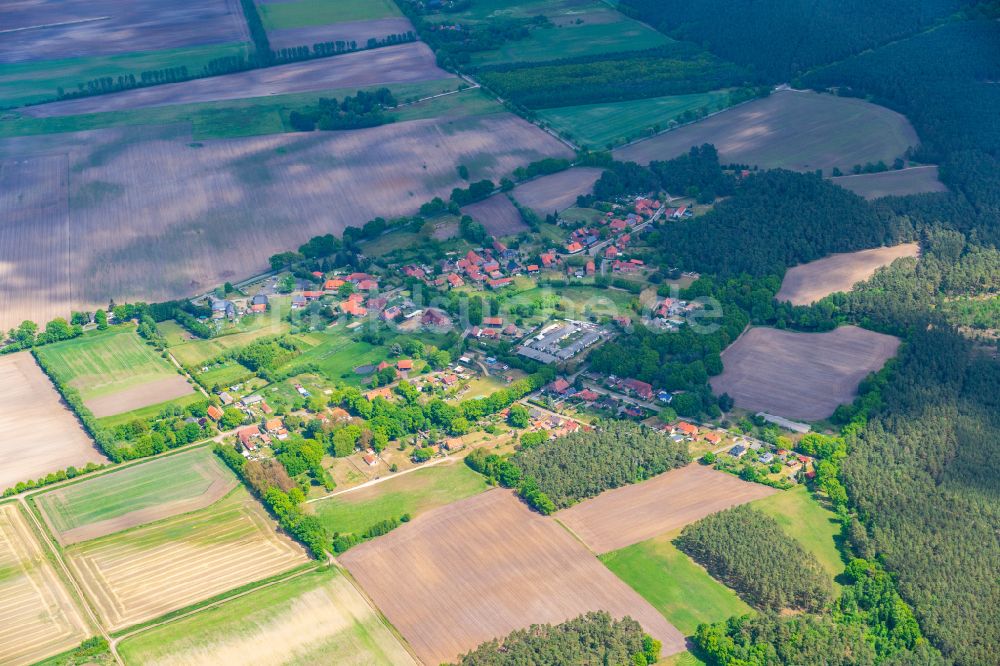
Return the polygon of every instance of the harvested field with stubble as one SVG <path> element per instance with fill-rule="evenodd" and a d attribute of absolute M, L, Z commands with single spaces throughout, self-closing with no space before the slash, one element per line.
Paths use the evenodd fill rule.
<path fill-rule="evenodd" d="M 69 546 L 65 551 L 68 564 L 108 628 L 113 631 L 152 619 L 254 581 L 260 580 L 305 563 L 309 559 L 302 547 L 280 532 L 258 501 L 242 485 L 219 502 L 203 509 L 137 528 Z"/>
<path fill-rule="evenodd" d="M 895 355 L 900 343 L 897 338 L 851 326 L 843 326 L 827 333 L 802 333 L 763 327 L 751 328 L 722 353 L 725 372 L 709 380 L 715 394 L 728 393 L 738 407 L 756 412 L 761 411 L 795 420 L 812 421 L 828 418 L 839 405 L 851 402 L 856 395 L 858 384 L 870 373 L 881 369 L 887 360 Z"/>
<path fill-rule="evenodd" d="M 523 220 L 519 211 L 505 193 L 501 192 L 479 202 L 461 208 L 462 215 L 469 215 L 476 221 L 483 225 L 491 236 L 498 237 L 514 235 L 529 228 Z"/>
<path fill-rule="evenodd" d="M 573 156 L 559 141 L 510 113 L 403 122 L 356 131 L 299 133 L 192 142 L 189 127 L 123 128 L 0 140 L 0 219 L 0 246 L 7 250 L 0 272 L 0 327 L 6 329 L 29 317 L 39 321 L 115 302 L 170 300 L 267 270 L 270 255 L 296 247 L 316 234 L 339 233 L 348 225 L 360 226 L 369 219 L 410 214 L 437 195 L 447 199 L 454 187 L 462 185 L 455 166 L 467 164 L 472 180 L 487 178 L 497 181 L 515 168 L 545 157 Z"/>
<path fill-rule="evenodd" d="M 49 379 L 41 370 L 29 352 L 25 351 L 0 357 L 0 433 L 4 433 L 0 445 L 0 491 L 23 481 L 38 478 L 70 466 L 82 467 L 88 463 L 104 463 L 108 460 L 98 451 L 76 418 L 62 402 L 61 398 Z"/>
<path fill-rule="evenodd" d="M 0 663 L 12 666 L 32 664 L 77 646 L 84 639 L 93 634 L 90 627 L 54 568 L 47 558 L 43 547 L 19 506 L 12 502 L 0 505 L 0 618 L 4 626 L 0 634 Z"/>
<path fill-rule="evenodd" d="M 741 163 L 762 168 L 785 168 L 798 171 L 822 170 L 827 177 L 835 166 L 847 173 L 855 164 L 884 161 L 888 164 L 905 153 L 906 149 L 919 143 L 915 130 L 904 116 L 886 108 L 858 99 L 802 91 L 784 90 L 722 112 L 698 122 L 613 151 L 615 159 L 646 164 L 653 160 L 666 160 L 687 152 L 693 145 L 714 144 L 723 163 Z"/>
<path fill-rule="evenodd" d="M 64 116 L 238 99 L 356 87 L 360 88 L 374 85 L 443 79 L 452 76 L 436 66 L 434 54 L 423 42 L 413 42 L 394 46 L 350 53 L 343 55 L 212 77 L 131 90 L 94 97 L 62 101 L 25 108 L 21 112 L 24 116 L 39 117 Z"/>
<path fill-rule="evenodd" d="M 577 167 L 541 177 L 518 186 L 512 191 L 512 195 L 518 203 L 534 211 L 537 215 L 542 216 L 574 206 L 578 196 L 591 194 L 595 183 L 603 173 L 602 169 L 587 167 Z"/>
<path fill-rule="evenodd" d="M 762 485 L 743 481 L 732 475 L 697 464 L 666 472 L 646 481 L 608 491 L 557 513 L 556 517 L 594 551 L 601 554 L 620 549 L 670 531 L 679 529 L 704 517 L 727 508 L 759 499 L 775 493 L 775 489 Z"/>
<path fill-rule="evenodd" d="M 208 446 L 135 464 L 114 472 L 90 478 L 38 495 L 35 500 L 51 531 L 62 545 L 67 545 L 97 538 L 192 511 L 203 509 L 220 500 L 236 487 L 238 480 Z"/>
<path fill-rule="evenodd" d="M 592 610 L 606 610 L 616 617 L 631 616 L 651 635 L 662 642 L 664 657 L 684 650 L 684 638 L 652 606 L 603 566 L 583 545 L 551 519 L 532 512 L 509 491 L 494 490 L 430 512 L 384 536 L 351 549 L 339 558 L 426 664 L 449 662 L 485 641 L 537 623 L 558 623 Z"/>
<path fill-rule="evenodd" d="M 878 173 L 843 176 L 830 179 L 835 183 L 869 200 L 890 196 L 905 196 L 913 194 L 933 192 L 946 192 L 947 188 L 939 179 L 939 171 L 937 166 L 921 166 Z"/>
<path fill-rule="evenodd" d="M 811 262 L 793 267 L 786 272 L 776 300 L 790 302 L 794 305 L 809 305 L 833 293 L 850 291 L 856 283 L 867 280 L 881 267 L 890 265 L 897 259 L 905 257 L 918 257 L 920 249 L 918 243 L 907 243 L 889 247 L 883 247 L 849 253 L 836 254 Z"/>
<path fill-rule="evenodd" d="M 272 48 L 292 47 L 327 42 L 345 41 L 346 42 L 355 41 L 360 45 L 365 45 L 371 38 L 382 39 L 390 35 L 414 32 L 413 24 L 405 17 L 389 17 L 377 19 L 342 22 L 332 24 L 268 30 L 268 37 Z"/>
<path fill-rule="evenodd" d="M 0 6 L 0 63 L 9 63 L 125 53 L 140 49 L 148 51 L 198 45 L 245 41 L 249 38 L 246 23 L 238 0 L 175 0 L 168 3 L 161 0 L 5 0 Z"/>

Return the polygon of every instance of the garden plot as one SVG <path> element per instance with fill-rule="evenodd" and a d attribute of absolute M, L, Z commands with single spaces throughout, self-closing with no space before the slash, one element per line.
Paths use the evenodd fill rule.
<path fill-rule="evenodd" d="M 851 326 L 843 326 L 827 333 L 801 333 L 763 327 L 750 329 L 722 353 L 725 372 L 709 380 L 716 394 L 728 393 L 738 407 L 755 412 L 761 411 L 795 420 L 812 421 L 828 418 L 839 405 L 851 402 L 856 395 L 859 382 L 870 373 L 881 369 L 887 360 L 895 355 L 900 343 L 897 338 Z"/>
<path fill-rule="evenodd" d="M 578 196 L 592 194 L 594 184 L 603 173 L 602 169 L 586 167 L 577 167 L 538 178 L 518 186 L 512 192 L 513 197 L 522 205 L 532 210 L 539 216 L 544 216 L 554 212 L 559 212 L 575 205 Z"/>
<path fill-rule="evenodd" d="M 809 305 L 833 293 L 850 291 L 856 283 L 868 280 L 879 268 L 889 265 L 899 258 L 919 256 L 919 245 L 915 243 L 907 243 L 889 247 L 883 247 L 849 253 L 834 254 L 827 257 L 791 268 L 785 274 L 781 287 L 775 299 L 779 301 L 788 301 L 795 305 Z"/>

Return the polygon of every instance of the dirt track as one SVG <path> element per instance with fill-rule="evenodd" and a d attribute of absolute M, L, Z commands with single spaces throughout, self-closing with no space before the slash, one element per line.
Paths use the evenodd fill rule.
<path fill-rule="evenodd" d="M 557 173 L 541 177 L 518 186 L 512 192 L 513 196 L 521 205 L 531 209 L 538 215 L 543 217 L 555 211 L 561 211 L 574 205 L 579 195 L 592 193 L 594 184 L 604 171 L 602 169 L 586 167 L 576 167 Z"/>
<path fill-rule="evenodd" d="M 590 610 L 606 610 L 616 617 L 631 616 L 652 636 L 662 641 L 664 657 L 685 650 L 684 637 L 641 597 L 611 573 L 583 545 L 551 519 L 532 512 L 509 492 L 499 488 L 422 515 L 387 535 L 349 550 L 340 559 L 427 665 L 449 662 L 483 642 L 535 623 L 558 623 Z"/>
<path fill-rule="evenodd" d="M 872 276 L 878 268 L 889 265 L 898 258 L 907 257 L 915 257 L 919 255 L 919 245 L 914 242 L 890 247 L 884 247 L 850 253 L 835 254 L 828 257 L 791 268 L 786 273 L 776 300 L 790 302 L 794 305 L 808 305 L 836 292 L 846 292 L 851 290 L 856 283 L 866 280 Z"/>
<path fill-rule="evenodd" d="M 859 382 L 871 372 L 878 370 L 897 352 L 900 342 L 897 338 L 851 326 L 843 326 L 826 333 L 801 333 L 762 327 L 750 329 L 722 353 L 725 372 L 709 380 L 715 394 L 729 393 L 737 406 L 754 412 L 761 411 L 795 420 L 814 421 L 829 417 L 840 404 L 851 402 L 855 396 Z"/>
<path fill-rule="evenodd" d="M 600 554 L 625 547 L 685 526 L 713 513 L 773 494 L 777 490 L 763 485 L 745 482 L 732 475 L 697 464 L 667 472 L 647 481 L 612 490 L 557 513 L 556 517 L 596 552 Z"/>

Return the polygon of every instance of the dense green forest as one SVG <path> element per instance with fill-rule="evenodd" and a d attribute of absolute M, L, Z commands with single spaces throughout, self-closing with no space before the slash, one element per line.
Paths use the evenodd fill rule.
<path fill-rule="evenodd" d="M 680 549 L 705 567 L 709 572 L 755 606 L 775 611 L 786 609 L 819 610 L 832 599 L 832 585 L 816 558 L 785 533 L 773 518 L 744 505 L 713 514 L 684 528 L 676 543 Z"/>
<path fill-rule="evenodd" d="M 597 666 L 618 665 L 643 666 L 658 662 L 661 647 L 659 642 L 644 634 L 639 623 L 628 617 L 618 621 L 605 612 L 591 612 L 558 625 L 533 625 L 527 629 L 514 631 L 501 640 L 492 640 L 464 655 L 456 662 L 460 666 L 550 666 L 557 664 L 580 666 Z"/>
<path fill-rule="evenodd" d="M 619 10 L 647 22 L 668 35 L 706 45 L 711 51 L 728 60 L 750 66 L 769 81 L 785 81 L 800 71 L 832 62 L 911 34 L 968 5 L 975 4 L 973 0 L 883 0 L 875 4 L 868 0 L 771 0 L 764 3 L 754 0 L 621 0 Z"/>

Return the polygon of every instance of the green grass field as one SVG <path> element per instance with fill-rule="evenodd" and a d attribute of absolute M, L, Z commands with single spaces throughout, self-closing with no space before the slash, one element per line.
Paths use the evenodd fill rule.
<path fill-rule="evenodd" d="M 686 635 L 692 635 L 700 623 L 721 621 L 731 616 L 749 613 L 752 609 L 732 591 L 711 577 L 706 571 L 677 549 L 670 541 L 678 534 L 674 532 L 651 539 L 599 557 L 607 567 L 654 606 L 669 621 Z"/>
<path fill-rule="evenodd" d="M 249 51 L 246 43 L 223 44 L 124 54 L 6 64 L 0 70 L 0 107 L 12 107 L 52 100 L 56 98 L 58 88 L 75 91 L 78 85 L 99 77 L 114 77 L 132 73 L 138 80 L 140 72 L 173 67 L 186 66 L 189 72 L 200 72 L 210 60 L 227 56 L 244 55 Z"/>
<path fill-rule="evenodd" d="M 180 364 L 187 366 L 197 366 L 205 362 L 216 358 L 230 350 L 244 347 L 258 338 L 285 334 L 290 331 L 290 324 L 277 316 L 262 315 L 255 317 L 247 317 L 238 329 L 233 332 L 209 339 L 197 339 L 193 340 L 182 338 L 175 343 L 174 331 L 169 327 L 165 329 L 170 335 L 168 342 L 170 352 Z"/>
<path fill-rule="evenodd" d="M 37 496 L 38 507 L 45 513 L 54 529 L 60 532 L 121 516 L 131 512 L 172 502 L 196 498 L 202 495 L 214 481 L 221 479 L 235 484 L 235 477 L 208 446 L 134 465 L 111 473 L 89 478 Z"/>
<path fill-rule="evenodd" d="M 173 663 L 235 663 L 245 656 L 247 645 L 253 645 L 254 655 L 263 662 L 290 665 L 306 665 L 334 661 L 338 663 L 383 665 L 413 664 L 412 660 L 386 624 L 367 604 L 362 596 L 339 570 L 333 567 L 302 575 L 253 592 L 240 598 L 199 612 L 194 615 L 150 630 L 124 640 L 117 648 L 127 664 Z"/>
<path fill-rule="evenodd" d="M 136 419 L 143 420 L 156 419 L 165 409 L 178 407 L 182 409 L 192 404 L 208 399 L 198 390 L 187 395 L 170 400 L 150 405 L 138 409 L 96 419 L 100 425 L 107 428 L 111 428 L 128 423 Z"/>
<path fill-rule="evenodd" d="M 773 517 L 787 534 L 795 539 L 808 551 L 814 555 L 832 579 L 843 573 L 845 566 L 836 544 L 836 539 L 840 533 L 840 526 L 835 514 L 822 506 L 813 498 L 806 487 L 802 486 L 755 501 L 751 506 Z"/>
<path fill-rule="evenodd" d="M 367 488 L 311 503 L 310 506 L 319 520 L 333 532 L 361 532 L 380 521 L 399 517 L 407 513 L 414 517 L 431 509 L 446 505 L 486 490 L 488 486 L 483 477 L 469 468 L 461 460 L 453 463 L 444 463 L 412 472 Z"/>
<path fill-rule="evenodd" d="M 539 110 L 538 117 L 558 132 L 567 134 L 583 146 L 604 149 L 608 144 L 616 144 L 645 135 L 650 128 L 666 129 L 670 121 L 677 119 L 686 112 L 706 108 L 714 111 L 728 104 L 729 91 L 721 90 L 705 93 L 668 96 L 621 102 L 594 104 Z"/>
<path fill-rule="evenodd" d="M 83 399 L 110 394 L 176 374 L 174 367 L 141 339 L 132 326 L 121 326 L 98 332 L 91 332 L 75 339 L 39 347 L 38 353 L 62 380 L 79 391 Z"/>
<path fill-rule="evenodd" d="M 258 9 L 266 29 L 271 30 L 333 24 L 344 22 L 370 20 L 401 16 L 401 12 L 391 0 L 301 0 L 293 2 L 285 2 L 258 4 Z"/>
<path fill-rule="evenodd" d="M 585 286 L 558 289 L 558 294 L 554 288 L 538 287 L 521 292 L 512 297 L 510 303 L 514 305 L 522 304 L 541 303 L 541 314 L 564 317 L 579 317 L 588 312 L 603 316 L 626 315 L 631 313 L 629 305 L 636 296 L 628 292 L 614 289 L 603 289 Z M 553 307 L 557 301 L 564 309 L 558 311 Z M 552 297 L 545 301 L 547 295 Z"/>

